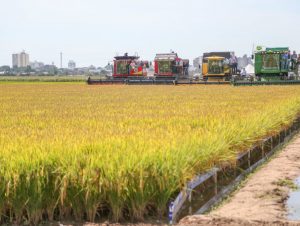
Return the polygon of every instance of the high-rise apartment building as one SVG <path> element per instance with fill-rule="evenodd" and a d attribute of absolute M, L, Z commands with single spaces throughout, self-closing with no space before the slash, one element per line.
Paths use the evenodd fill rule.
<path fill-rule="evenodd" d="M 26 67 L 30 65 L 29 60 L 29 54 L 28 54 L 24 51 L 20 52 L 22 53 L 12 54 L 12 66 L 15 67 Z"/>

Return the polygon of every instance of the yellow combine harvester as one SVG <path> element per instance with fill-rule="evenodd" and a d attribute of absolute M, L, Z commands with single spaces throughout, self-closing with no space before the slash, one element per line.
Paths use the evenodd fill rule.
<path fill-rule="evenodd" d="M 206 53 L 203 55 L 202 68 L 202 75 L 204 80 L 209 81 L 228 81 L 230 80 L 232 76 L 232 71 L 229 62 L 231 54 L 231 52 L 215 52 L 211 53 Z"/>

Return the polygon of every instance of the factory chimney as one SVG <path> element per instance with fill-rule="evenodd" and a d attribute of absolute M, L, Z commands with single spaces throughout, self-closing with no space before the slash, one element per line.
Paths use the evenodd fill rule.
<path fill-rule="evenodd" d="M 60 54 L 60 68 L 63 68 L 62 63 L 62 57 L 63 53 L 61 51 Z"/>

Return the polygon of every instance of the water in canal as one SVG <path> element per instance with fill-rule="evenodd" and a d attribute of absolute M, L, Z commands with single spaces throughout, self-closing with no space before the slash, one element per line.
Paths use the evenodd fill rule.
<path fill-rule="evenodd" d="M 288 217 L 289 220 L 300 221 L 300 178 L 299 178 L 294 182 L 297 184 L 298 188 L 297 190 L 291 192 L 290 195 L 290 196 L 287 201 Z"/>

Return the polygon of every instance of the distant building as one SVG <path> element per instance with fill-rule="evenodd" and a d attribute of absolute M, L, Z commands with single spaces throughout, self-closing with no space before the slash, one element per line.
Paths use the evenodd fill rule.
<path fill-rule="evenodd" d="M 44 63 L 43 62 L 33 61 L 35 62 L 30 62 L 30 64 L 31 68 L 35 70 L 42 69 L 44 67 Z"/>
<path fill-rule="evenodd" d="M 68 63 L 68 69 L 73 70 L 76 68 L 76 63 L 72 60 L 71 59 Z"/>
<path fill-rule="evenodd" d="M 53 74 L 51 75 L 56 74 L 57 74 L 58 69 L 57 68 L 54 64 L 50 65 L 44 65 L 43 70 L 44 74 Z"/>
<path fill-rule="evenodd" d="M 91 65 L 87 68 L 90 70 L 96 70 L 96 67 L 93 65 Z"/>
<path fill-rule="evenodd" d="M 103 68 L 97 68 L 93 65 L 90 65 L 88 68 L 88 73 L 91 74 L 99 74 L 102 69 Z"/>
<path fill-rule="evenodd" d="M 103 68 L 107 71 L 110 72 L 114 71 L 113 70 L 113 65 L 109 63 Z"/>
<path fill-rule="evenodd" d="M 254 65 L 253 64 L 251 57 L 248 57 L 246 54 L 242 57 L 238 57 L 238 69 L 241 70 L 241 69 L 246 67 L 246 66 L 250 64 L 250 65 Z"/>
<path fill-rule="evenodd" d="M 25 51 L 20 52 L 22 53 L 12 54 L 12 66 L 15 67 L 19 68 L 22 67 L 26 67 L 30 65 L 29 60 L 29 54 L 25 53 Z"/>
<path fill-rule="evenodd" d="M 202 62 L 202 56 L 200 56 L 196 58 L 193 60 L 193 66 L 196 68 L 201 68 Z"/>

